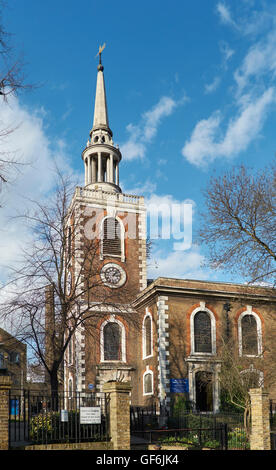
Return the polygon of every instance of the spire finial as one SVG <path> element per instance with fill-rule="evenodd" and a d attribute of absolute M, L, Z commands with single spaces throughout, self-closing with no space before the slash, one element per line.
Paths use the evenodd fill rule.
<path fill-rule="evenodd" d="M 96 56 L 96 58 L 99 54 L 99 61 L 98 70 L 103 70 L 103 67 L 101 61 L 101 56 L 102 52 L 106 46 L 106 43 L 105 43 L 101 46 L 100 44 L 99 49 L 99 50 Z"/>

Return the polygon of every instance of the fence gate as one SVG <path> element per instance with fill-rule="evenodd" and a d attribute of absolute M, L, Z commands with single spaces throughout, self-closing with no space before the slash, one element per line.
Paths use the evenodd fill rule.
<path fill-rule="evenodd" d="M 9 444 L 10 448 L 19 447 L 34 444 L 71 443 L 98 441 L 104 441 L 109 440 L 109 414 L 108 399 L 96 397 L 91 393 L 78 392 L 74 394 L 70 393 L 57 393 L 53 395 L 46 395 L 36 392 L 23 390 L 16 393 L 11 392 L 9 398 Z"/>

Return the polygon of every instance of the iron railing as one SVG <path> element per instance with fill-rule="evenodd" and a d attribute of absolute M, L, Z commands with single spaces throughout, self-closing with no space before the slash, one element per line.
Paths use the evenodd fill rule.
<path fill-rule="evenodd" d="M 9 402 L 9 433 L 10 447 L 31 444 L 42 444 L 99 441 L 109 440 L 109 404 L 107 398 L 100 398 L 91 393 L 75 392 L 77 393 L 56 393 L 53 395 L 49 395 L 27 390 L 24 390 L 17 393 L 10 393 Z M 91 420 L 91 413 L 94 415 Z"/>
<path fill-rule="evenodd" d="M 162 449 L 167 446 L 178 446 L 179 448 L 198 449 L 202 449 L 204 448 L 216 450 L 228 450 L 228 433 L 227 424 L 222 424 L 214 428 L 193 428 L 171 429 L 160 429 L 139 431 L 135 431 L 134 435 L 143 439 L 149 444 L 154 444 Z"/>

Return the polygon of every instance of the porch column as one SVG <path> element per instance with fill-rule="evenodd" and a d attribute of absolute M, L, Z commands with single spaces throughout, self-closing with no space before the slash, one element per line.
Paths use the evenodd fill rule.
<path fill-rule="evenodd" d="M 108 382 L 103 385 L 103 390 L 107 396 L 109 394 L 110 402 L 110 430 L 111 440 L 113 444 L 113 450 L 130 450 L 130 393 L 132 388 L 129 382 L 117 382 Z"/>
<path fill-rule="evenodd" d="M 263 388 L 257 388 L 253 389 L 250 389 L 249 392 L 251 403 L 251 423 L 250 446 L 250 450 L 271 450 L 270 431 L 269 401 L 268 394 Z"/>

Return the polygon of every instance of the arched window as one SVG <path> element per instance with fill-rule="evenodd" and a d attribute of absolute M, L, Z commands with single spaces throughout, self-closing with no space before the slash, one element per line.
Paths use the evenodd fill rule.
<path fill-rule="evenodd" d="M 239 317 L 238 322 L 239 344 L 239 352 L 240 356 L 244 355 L 249 356 L 256 356 L 262 354 L 262 329 L 260 317 L 253 311 L 251 306 L 248 306 L 246 311 L 243 312 Z"/>
<path fill-rule="evenodd" d="M 257 323 L 255 317 L 252 315 L 244 315 L 241 321 L 242 337 L 242 348 L 243 354 L 250 355 L 257 355 L 258 353 L 257 330 Z"/>
<path fill-rule="evenodd" d="M 205 306 L 205 302 L 200 302 L 200 306 L 195 309 L 192 313 L 190 317 L 191 350 L 191 354 L 216 354 L 216 320 L 214 315 L 212 311 Z"/>
<path fill-rule="evenodd" d="M 195 314 L 194 319 L 194 351 L 198 353 L 212 353 L 212 344 L 211 325 L 211 321 L 210 317 L 208 313 L 204 311 L 200 311 Z"/>
<path fill-rule="evenodd" d="M 144 372 L 143 377 L 143 394 L 146 395 L 152 395 L 153 393 L 153 373 L 149 368 L 147 365 L 147 370 Z"/>
<path fill-rule="evenodd" d="M 124 230 L 123 223 L 115 217 L 106 217 L 103 221 L 102 225 L 101 234 L 101 253 L 102 257 L 117 257 L 124 261 Z"/>
<path fill-rule="evenodd" d="M 145 358 L 152 355 L 152 327 L 152 319 L 151 314 L 147 313 L 143 321 L 143 330 L 142 334 L 143 344 L 143 358 Z"/>
<path fill-rule="evenodd" d="M 104 361 L 113 360 L 117 361 L 121 360 L 121 330 L 119 324 L 114 322 L 110 322 L 105 325 L 104 330 Z"/>
<path fill-rule="evenodd" d="M 117 361 L 126 362 L 126 333 L 125 328 L 122 322 L 118 320 L 114 314 L 101 324 L 100 331 L 100 354 L 101 362 L 110 361 Z"/>

